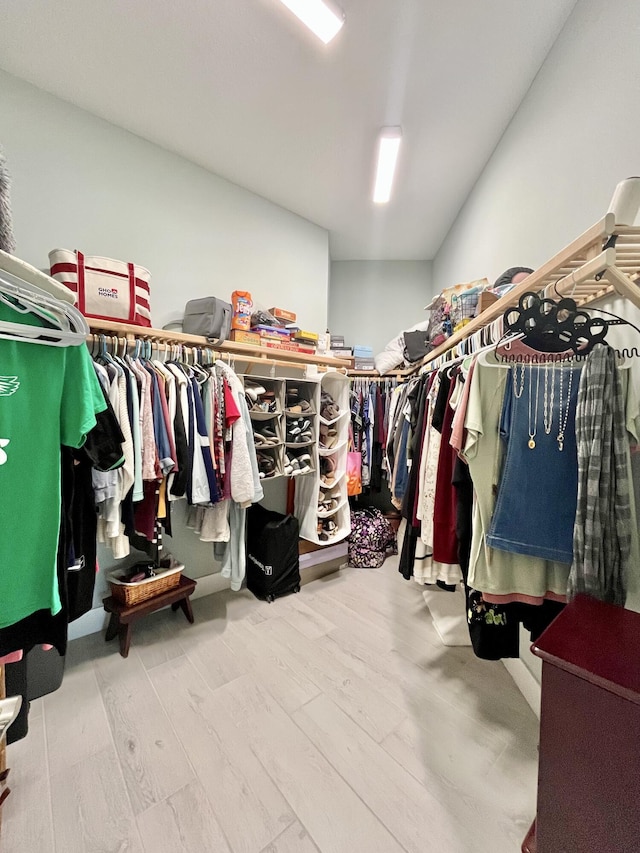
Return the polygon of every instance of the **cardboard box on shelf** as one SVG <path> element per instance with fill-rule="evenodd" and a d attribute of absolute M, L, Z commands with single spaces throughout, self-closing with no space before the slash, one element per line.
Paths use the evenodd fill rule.
<path fill-rule="evenodd" d="M 268 348 L 272 349 L 303 353 L 312 355 L 316 355 L 316 348 L 309 346 L 304 346 L 295 342 L 289 343 L 271 341 L 267 341 L 264 345 Z"/>
<path fill-rule="evenodd" d="M 303 330 L 300 330 L 294 333 L 294 339 L 307 342 L 316 343 L 318 342 L 318 335 L 319 334 Z"/>
<path fill-rule="evenodd" d="M 354 345 L 353 349 L 356 359 L 360 358 L 365 359 L 373 359 L 373 351 L 372 347 L 364 345 Z"/>
<path fill-rule="evenodd" d="M 345 348 L 345 340 L 344 336 L 340 335 L 331 335 L 330 337 L 331 349 L 340 348 Z"/>
<path fill-rule="evenodd" d="M 285 328 L 260 324 L 253 327 L 253 330 L 261 334 L 265 333 L 277 337 L 281 337 L 288 340 L 291 336 L 290 331 Z"/>
<path fill-rule="evenodd" d="M 332 346 L 331 349 L 334 355 L 339 358 L 353 358 L 353 348 L 349 347 L 336 347 Z"/>
<path fill-rule="evenodd" d="M 271 308 L 267 310 L 278 319 L 287 323 L 295 323 L 297 318 L 296 313 L 284 309 L 278 308 Z"/>
<path fill-rule="evenodd" d="M 286 339 L 279 336 L 263 332 L 259 334 L 262 345 L 268 343 L 289 344 L 291 343 L 290 339 Z"/>
<path fill-rule="evenodd" d="M 233 330 L 230 335 L 230 340 L 237 343 L 243 343 L 258 346 L 262 345 L 260 335 L 256 333 L 238 330 Z"/>
<path fill-rule="evenodd" d="M 477 313 L 480 314 L 498 300 L 499 297 L 494 293 L 485 290 L 479 296 Z"/>

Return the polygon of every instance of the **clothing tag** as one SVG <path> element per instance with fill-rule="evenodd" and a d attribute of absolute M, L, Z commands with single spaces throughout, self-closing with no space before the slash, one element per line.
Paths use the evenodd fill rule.
<path fill-rule="evenodd" d="M 83 554 L 80 558 L 75 560 L 73 564 L 69 565 L 67 569 L 68 572 L 78 572 L 82 570 L 85 566 L 85 559 Z"/>

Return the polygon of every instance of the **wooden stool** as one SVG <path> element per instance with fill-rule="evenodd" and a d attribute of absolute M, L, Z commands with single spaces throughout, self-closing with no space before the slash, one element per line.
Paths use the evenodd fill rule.
<path fill-rule="evenodd" d="M 183 575 L 178 586 L 138 604 L 128 605 L 118 601 L 111 596 L 102 600 L 105 611 L 111 614 L 106 633 L 105 640 L 109 641 L 119 635 L 121 657 L 127 658 L 130 649 L 132 626 L 137 619 L 163 608 L 170 604 L 174 612 L 181 608 L 190 624 L 194 622 L 194 618 L 189 598 L 197 586 L 197 582 Z"/>

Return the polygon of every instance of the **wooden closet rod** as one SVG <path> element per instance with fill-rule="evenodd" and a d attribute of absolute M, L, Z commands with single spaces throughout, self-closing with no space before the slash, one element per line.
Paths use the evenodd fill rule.
<path fill-rule="evenodd" d="M 90 325 L 91 332 L 96 334 L 105 333 L 132 339 L 147 340 L 154 342 L 183 345 L 188 347 L 207 348 L 219 353 L 228 354 L 240 361 L 251 363 L 269 362 L 288 367 L 314 365 L 322 365 L 347 369 L 350 363 L 337 357 L 315 353 L 315 355 L 250 344 L 228 341 L 217 344 L 213 344 L 204 337 L 110 321 L 97 321 L 91 320 Z"/>
<path fill-rule="evenodd" d="M 203 346 L 187 345 L 180 343 L 178 345 L 188 350 L 198 349 L 209 350 L 213 353 L 214 360 L 221 360 L 227 363 L 237 361 L 242 364 L 282 367 L 295 370 L 306 370 L 309 363 L 300 363 L 276 359 L 268 357 L 261 357 L 238 355 L 232 352 L 223 352 L 209 344 Z M 112 335 L 106 335 L 108 343 L 112 341 L 117 341 L 119 345 L 125 343 L 130 346 L 134 343 L 135 339 L 131 337 L 119 337 Z M 101 333 L 93 332 L 87 338 L 87 344 L 91 346 L 94 338 Z M 150 342 L 170 345 L 177 342 L 165 341 L 158 341 L 148 338 Z M 326 372 L 326 365 L 318 364 L 319 372 Z"/>

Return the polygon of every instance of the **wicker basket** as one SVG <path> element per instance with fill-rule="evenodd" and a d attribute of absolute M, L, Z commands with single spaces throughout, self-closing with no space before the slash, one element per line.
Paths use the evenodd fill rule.
<path fill-rule="evenodd" d="M 107 576 L 111 589 L 112 596 L 117 600 L 129 606 L 135 605 L 157 596 L 178 586 L 184 566 L 176 561 L 172 561 L 172 566 L 150 578 L 134 583 L 126 583 L 121 578 L 126 575 L 126 570 L 117 571 Z"/>

